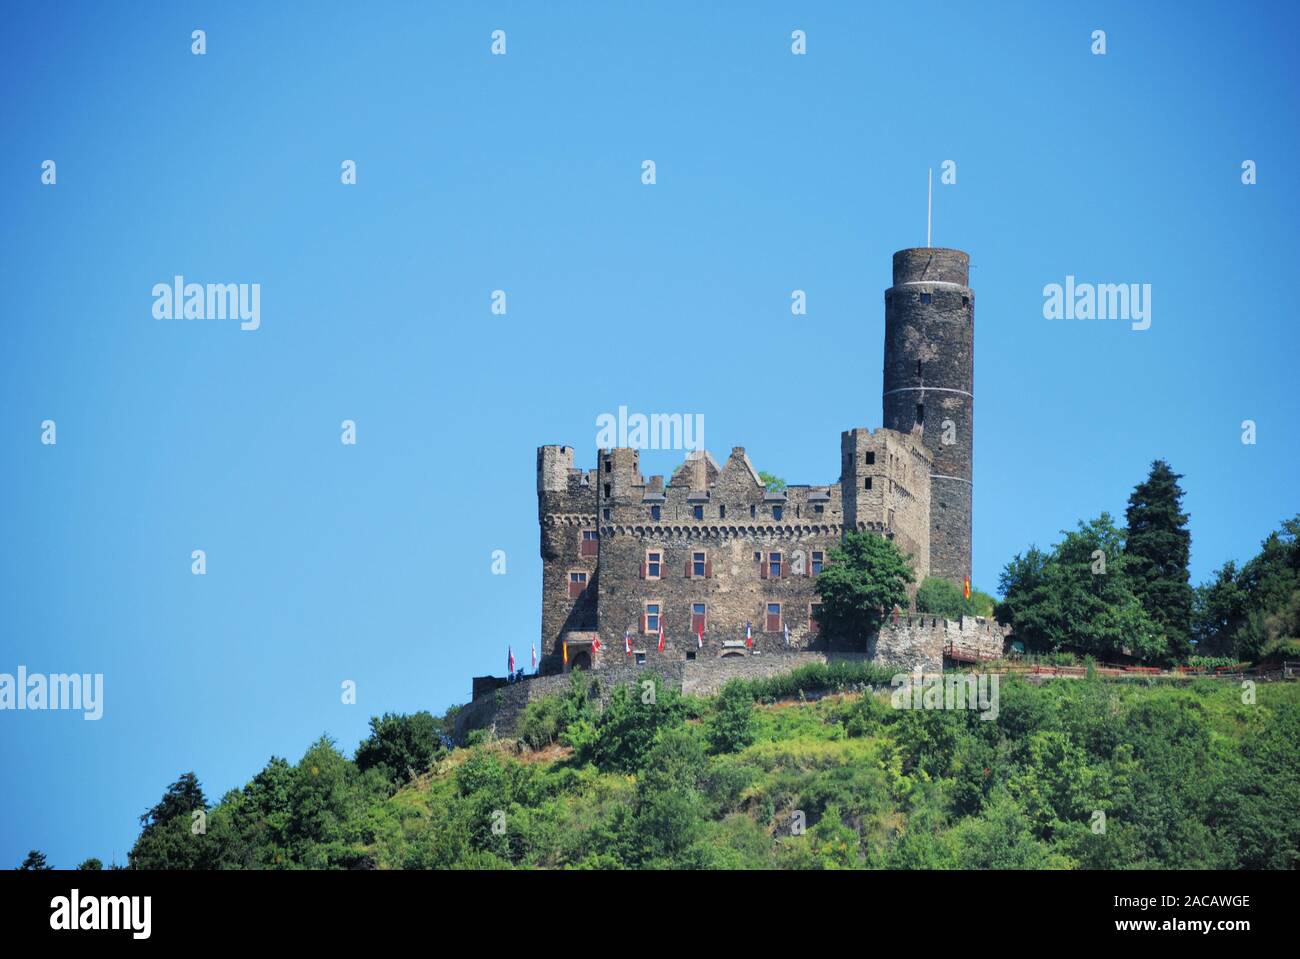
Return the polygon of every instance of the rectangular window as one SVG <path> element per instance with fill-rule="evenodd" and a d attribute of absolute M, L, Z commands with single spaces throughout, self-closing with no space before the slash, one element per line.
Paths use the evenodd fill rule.
<path fill-rule="evenodd" d="M 725 519 L 726 515 L 726 508 L 724 504 L 719 507 L 719 519 Z"/>
<path fill-rule="evenodd" d="M 603 518 L 607 521 L 611 519 L 611 510 L 608 508 L 604 508 L 602 511 Z"/>
<path fill-rule="evenodd" d="M 702 603 L 692 603 L 691 628 L 691 633 L 694 635 L 707 630 L 706 613 L 706 604 Z"/>
<path fill-rule="evenodd" d="M 778 633 L 782 631 L 781 603 L 768 603 L 766 606 L 766 631 L 770 633 Z"/>
<path fill-rule="evenodd" d="M 916 362 L 916 375 L 918 378 L 922 376 L 922 362 L 919 358 Z"/>
<path fill-rule="evenodd" d="M 644 665 L 646 662 L 646 654 L 643 652 L 636 652 L 634 655 L 636 665 Z"/>
<path fill-rule="evenodd" d="M 875 452 L 870 451 L 865 453 L 864 459 L 865 465 L 874 465 L 876 460 Z"/>
<path fill-rule="evenodd" d="M 695 505 L 693 508 L 693 516 L 695 520 L 704 520 L 704 509 L 702 505 Z"/>
<path fill-rule="evenodd" d="M 823 570 L 825 556 L 824 551 L 811 551 L 811 574 L 815 576 L 820 574 Z"/>
<path fill-rule="evenodd" d="M 568 595 L 570 599 L 577 599 L 587 587 L 588 574 L 584 571 L 570 571 L 568 579 Z"/>
<path fill-rule="evenodd" d="M 775 521 L 780 521 L 783 517 L 783 507 L 775 504 L 772 509 L 772 516 Z"/>
<path fill-rule="evenodd" d="M 820 619 L 822 612 L 822 604 L 810 604 L 809 609 L 809 619 L 808 630 L 810 635 L 814 635 L 818 634 L 820 627 Z"/>
<path fill-rule="evenodd" d="M 661 507 L 658 505 L 652 505 L 650 510 L 651 520 L 657 522 L 661 520 Z"/>
<path fill-rule="evenodd" d="M 702 551 L 697 551 L 692 553 L 691 566 L 691 578 L 707 578 L 708 566 L 706 553 Z"/>
<path fill-rule="evenodd" d="M 580 552 L 580 556 L 587 557 L 598 555 L 598 532 L 595 530 L 583 530 L 581 534 Z"/>
<path fill-rule="evenodd" d="M 644 565 L 645 574 L 645 578 L 649 580 L 656 580 L 661 578 L 663 555 L 661 551 L 655 551 L 651 550 L 646 552 L 646 557 Z"/>
<path fill-rule="evenodd" d="M 819 503 L 814 505 L 814 512 L 817 514 L 822 514 L 824 511 L 824 505 Z"/>
<path fill-rule="evenodd" d="M 658 602 L 649 602 L 645 604 L 645 612 L 643 618 L 644 627 L 643 632 L 650 634 L 657 634 L 659 630 L 662 610 L 662 604 Z"/>
<path fill-rule="evenodd" d="M 873 481 L 872 477 L 869 476 L 864 479 L 864 490 L 871 490 Z"/>
<path fill-rule="evenodd" d="M 782 572 L 782 554 L 779 552 L 771 552 L 768 557 L 768 578 L 775 579 L 781 578 Z"/>
<path fill-rule="evenodd" d="M 932 301 L 932 294 L 923 292 L 920 296 L 920 300 L 922 304 L 930 304 Z"/>
<path fill-rule="evenodd" d="M 916 425 L 924 425 L 924 405 L 918 403 L 916 406 Z"/>

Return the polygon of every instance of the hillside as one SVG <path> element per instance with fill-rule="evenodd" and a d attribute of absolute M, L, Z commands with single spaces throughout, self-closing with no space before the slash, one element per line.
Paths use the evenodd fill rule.
<path fill-rule="evenodd" d="M 323 738 L 294 766 L 276 758 L 242 790 L 234 790 L 208 812 L 206 835 L 190 836 L 182 802 L 161 805 L 131 855 L 137 867 L 534 868 L 1295 868 L 1300 854 L 1300 684 L 1260 684 L 1254 704 L 1244 704 L 1241 685 L 1225 681 L 1003 680 L 993 723 L 968 710 L 903 710 L 892 708 L 886 678 L 868 671 L 819 667 L 778 679 L 732 684 L 712 700 L 684 698 L 670 690 L 621 689 L 598 716 L 583 686 L 528 708 L 518 741 L 480 741 L 469 747 L 421 753 L 418 717 L 384 717 L 351 761 Z"/>

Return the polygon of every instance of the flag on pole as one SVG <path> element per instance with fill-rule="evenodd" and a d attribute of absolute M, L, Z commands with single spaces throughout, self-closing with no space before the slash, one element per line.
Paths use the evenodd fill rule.
<path fill-rule="evenodd" d="M 665 637 L 664 628 L 661 619 L 659 630 L 658 647 L 658 651 L 662 653 L 665 648 Z"/>
<path fill-rule="evenodd" d="M 747 647 L 752 649 L 753 644 L 751 623 L 747 621 L 745 629 L 745 644 Z"/>
<path fill-rule="evenodd" d="M 964 599 L 970 599 L 971 595 L 971 582 L 969 577 L 966 577 L 964 581 Z"/>
<path fill-rule="evenodd" d="M 788 624 L 784 624 L 784 635 L 785 643 L 787 647 L 790 645 L 790 634 Z"/>
<path fill-rule="evenodd" d="M 598 653 L 601 648 L 601 644 L 598 636 L 593 639 L 591 649 L 593 653 Z"/>
<path fill-rule="evenodd" d="M 531 668 L 536 671 L 537 668 L 537 657 L 535 643 L 530 645 L 531 655 Z"/>
<path fill-rule="evenodd" d="M 703 649 L 703 624 L 702 621 L 697 625 L 697 648 Z"/>
<path fill-rule="evenodd" d="M 568 663 L 568 658 L 567 641 L 562 642 L 562 661 L 564 666 L 567 667 Z"/>
<path fill-rule="evenodd" d="M 630 628 L 625 631 L 625 652 L 627 656 L 632 656 L 632 646 L 630 638 Z"/>
<path fill-rule="evenodd" d="M 515 670 L 515 659 L 513 655 L 512 647 L 508 646 L 508 674 L 513 674 Z"/>

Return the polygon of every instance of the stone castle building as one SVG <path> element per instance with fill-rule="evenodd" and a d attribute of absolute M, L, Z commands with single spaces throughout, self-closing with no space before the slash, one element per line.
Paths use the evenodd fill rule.
<path fill-rule="evenodd" d="M 918 583 L 931 573 L 961 585 L 970 577 L 973 431 L 973 293 L 968 284 L 968 255 L 951 249 L 921 248 L 900 251 L 893 256 L 893 285 L 885 293 L 883 427 L 842 432 L 840 481 L 826 485 L 792 485 L 780 492 L 768 491 L 742 447 L 734 447 L 723 463 L 704 451 L 692 452 L 670 478 L 641 475 L 637 449 L 600 449 L 593 469 L 576 468 L 572 446 L 542 446 L 537 453 L 537 484 L 543 567 L 540 671 L 544 674 L 584 668 L 708 660 L 734 656 L 788 654 L 827 648 L 818 634 L 816 578 L 846 532 L 866 529 L 890 538 L 912 561 Z M 912 644 L 918 626 L 884 631 L 868 654 L 893 663 L 908 658 L 881 647 L 895 640 Z M 967 639 L 1000 652 L 1002 631 L 980 621 Z M 950 627 L 933 623 L 935 638 Z M 657 650 L 661 626 L 666 649 Z M 959 641 L 968 628 L 958 623 Z"/>

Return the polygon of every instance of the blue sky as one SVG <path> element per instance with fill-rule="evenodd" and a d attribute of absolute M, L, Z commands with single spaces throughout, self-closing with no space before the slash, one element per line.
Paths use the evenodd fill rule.
<path fill-rule="evenodd" d="M 703 413 L 707 445 L 720 456 L 743 444 L 755 465 L 797 483 L 836 480 L 841 429 L 880 425 L 883 304 L 894 250 L 925 243 L 926 169 L 936 168 L 934 243 L 970 251 L 976 309 L 975 584 L 991 591 L 1010 555 L 1104 509 L 1118 514 L 1156 456 L 1185 474 L 1195 582 L 1227 559 L 1246 560 L 1278 521 L 1297 512 L 1294 276 L 1299 208 L 1294 5 L 1114 4 L 1080 10 L 1042 4 L 403 4 L 241 5 L 75 3 L 8 8 L 0 35 L 5 117 L 0 133 L 0 270 L 6 313 L 0 368 L 0 672 L 103 672 L 106 713 L 97 723 L 68 712 L 0 712 L 0 867 L 38 847 L 65 868 L 88 856 L 124 861 L 142 813 L 182 771 L 195 770 L 212 800 L 247 781 L 274 753 L 295 760 L 323 730 L 350 753 L 374 713 L 445 708 L 468 697 L 471 675 L 503 671 L 507 642 L 523 661 L 540 624 L 534 459 L 538 444 L 569 443 L 592 466 L 596 415 L 618 410 Z M 261 325 L 153 320 L 151 288 L 179 273 L 196 282 L 261 283 Z M 1065 279 L 1152 284 L 1152 326 L 1044 320 L 1042 287 Z M 647 471 L 669 472 L 681 454 L 646 453 Z M 807 291 L 808 315 L 790 315 L 791 290 Z M 190 575 L 191 550 L 207 551 L 207 576 Z M 507 291 L 507 315 L 490 314 L 491 290 Z M 339 443 L 343 419 L 358 423 L 357 446 Z M 492 30 L 506 30 L 507 56 L 490 55 Z M 57 446 L 40 444 L 42 420 L 57 421 Z M 1092 30 L 1107 31 L 1107 55 L 1090 54 Z M 790 54 L 793 29 L 807 31 L 807 55 Z M 1242 420 L 1258 422 L 1258 444 L 1241 444 Z M 492 550 L 506 550 L 508 574 L 491 575 Z M 57 185 L 40 184 L 43 160 L 57 161 Z M 189 52 L 195 28 L 207 30 L 207 54 Z M 938 168 L 955 160 L 957 184 L 939 185 Z M 357 682 L 358 704 L 339 702 L 345 679 Z M 1240 182 L 1245 159 L 1258 163 L 1258 184 Z M 644 159 L 657 163 L 656 185 L 639 180 Z M 339 184 L 349 158 L 359 182 Z"/>

